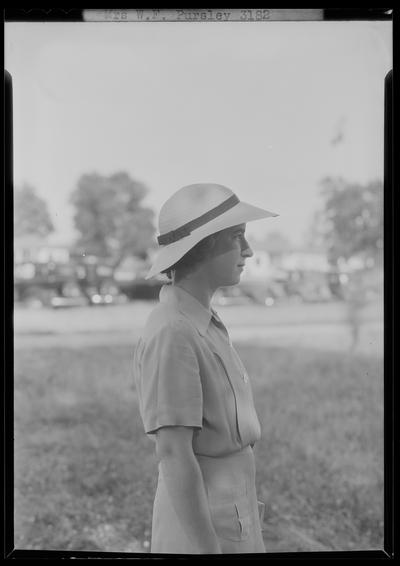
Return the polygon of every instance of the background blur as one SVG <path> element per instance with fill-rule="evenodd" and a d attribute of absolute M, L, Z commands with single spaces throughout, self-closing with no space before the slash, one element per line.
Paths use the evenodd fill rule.
<path fill-rule="evenodd" d="M 103 24 L 5 23 L 5 67 L 13 77 L 14 113 L 14 163 L 15 523 L 15 548 L 132 551 L 148 551 L 156 471 L 152 443 L 144 436 L 130 369 L 135 342 L 165 280 L 143 280 L 156 248 L 157 216 L 164 199 L 183 185 L 206 180 L 227 185 L 243 199 L 281 214 L 278 218 L 250 223 L 246 231 L 254 252 L 238 286 L 218 290 L 213 304 L 226 324 L 252 379 L 263 436 L 256 449 L 259 497 L 267 503 L 264 537 L 267 551 L 372 549 L 383 545 L 383 165 L 384 78 L 392 65 L 391 22 L 307 22 Z"/>

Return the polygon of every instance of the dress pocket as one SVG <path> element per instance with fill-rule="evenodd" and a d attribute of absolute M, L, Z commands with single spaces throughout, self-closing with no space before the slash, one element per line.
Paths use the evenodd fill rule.
<path fill-rule="evenodd" d="M 246 495 L 238 497 L 236 500 L 217 503 L 211 503 L 210 508 L 213 524 L 217 534 L 220 538 L 236 541 L 246 540 L 249 537 L 251 525 L 250 506 Z"/>

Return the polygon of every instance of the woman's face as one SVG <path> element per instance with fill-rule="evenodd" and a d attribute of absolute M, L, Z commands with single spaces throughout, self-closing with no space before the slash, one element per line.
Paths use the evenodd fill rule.
<path fill-rule="evenodd" d="M 239 283 L 241 274 L 244 268 L 245 260 L 253 255 L 253 253 L 245 237 L 246 224 L 241 224 L 222 230 L 216 235 L 215 244 L 210 253 L 210 256 L 204 261 L 204 267 L 208 272 L 210 280 L 215 288 L 234 285 Z"/>

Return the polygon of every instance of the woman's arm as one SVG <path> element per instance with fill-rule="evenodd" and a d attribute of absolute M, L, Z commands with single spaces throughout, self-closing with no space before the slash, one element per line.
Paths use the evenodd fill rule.
<path fill-rule="evenodd" d="M 179 426 L 161 427 L 156 434 L 156 453 L 161 466 L 164 480 L 173 505 L 182 526 L 188 537 L 198 549 L 199 553 L 222 553 L 211 519 L 206 492 L 200 467 L 194 454 L 192 445 L 193 429 L 189 427 Z"/>

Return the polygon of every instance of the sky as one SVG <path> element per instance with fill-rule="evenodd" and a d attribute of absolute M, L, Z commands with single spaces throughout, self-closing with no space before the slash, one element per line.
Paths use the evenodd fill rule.
<path fill-rule="evenodd" d="M 392 66 L 392 22 L 269 22 L 155 23 L 37 23 L 5 22 L 5 67 L 13 77 L 14 133 L 14 181 L 16 187 L 28 182 L 46 201 L 59 238 L 67 242 L 75 237 L 70 196 L 82 174 L 95 172 L 105 175 L 124 170 L 149 188 L 144 203 L 158 213 L 163 202 L 183 185 L 200 182 L 216 182 L 230 187 L 241 199 L 279 214 L 277 218 L 248 223 L 247 234 L 260 239 L 271 231 L 279 231 L 294 243 L 302 242 L 320 201 L 320 180 L 327 176 L 341 176 L 350 181 L 362 183 L 383 178 L 383 141 L 384 77 Z"/>

